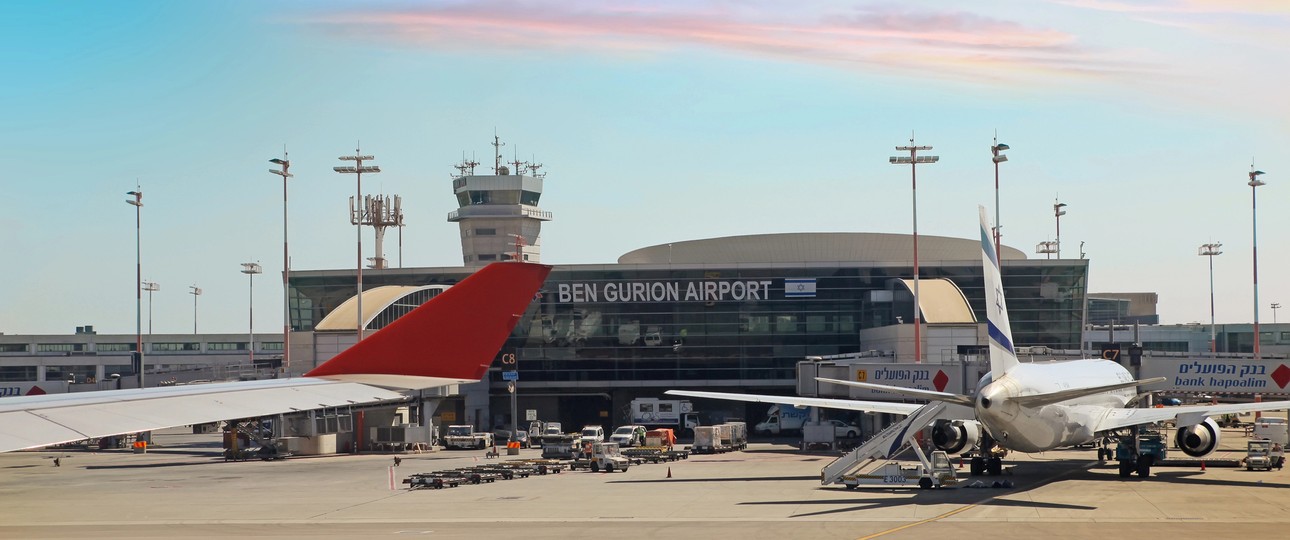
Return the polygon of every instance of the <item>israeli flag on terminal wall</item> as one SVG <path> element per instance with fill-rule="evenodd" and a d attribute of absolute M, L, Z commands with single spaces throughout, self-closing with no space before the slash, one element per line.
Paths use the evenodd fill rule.
<path fill-rule="evenodd" d="M 816 297 L 816 278 L 784 278 L 784 285 L 785 297 L 789 298 Z"/>

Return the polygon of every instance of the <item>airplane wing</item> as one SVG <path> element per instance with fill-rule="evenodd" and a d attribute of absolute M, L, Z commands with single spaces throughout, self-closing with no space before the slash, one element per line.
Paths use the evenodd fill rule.
<path fill-rule="evenodd" d="M 890 392 L 914 399 L 925 399 L 933 401 L 940 401 L 952 404 L 965 406 L 971 408 L 974 404 L 973 398 L 965 395 L 903 387 L 853 381 L 849 381 L 820 377 L 816 377 L 817 381 L 840 385 Z"/>
<path fill-rule="evenodd" d="M 742 394 L 714 392 L 669 390 L 665 394 L 671 395 L 704 398 L 778 404 L 785 404 L 803 407 L 817 407 L 846 410 L 907 415 L 912 413 L 923 405 L 918 404 L 822 398 L 814 398 L 772 395 Z"/>
<path fill-rule="evenodd" d="M 241 382 L 0 398 L 0 453 L 94 438 L 191 424 L 272 415 L 313 409 L 403 400 L 403 394 L 389 389 L 424 389 L 480 380 L 550 272 L 550 266 L 514 262 L 492 263 L 301 377 Z"/>
<path fill-rule="evenodd" d="M 1290 401 L 1276 401 L 1254 403 L 1180 406 L 1149 408 L 1125 408 L 1111 409 L 1095 428 L 1098 432 L 1151 423 L 1176 419 L 1178 427 L 1187 427 L 1204 421 L 1207 417 L 1227 414 L 1290 409 Z"/>

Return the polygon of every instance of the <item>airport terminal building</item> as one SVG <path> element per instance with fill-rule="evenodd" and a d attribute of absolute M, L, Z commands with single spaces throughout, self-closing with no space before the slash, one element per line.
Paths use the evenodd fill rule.
<path fill-rule="evenodd" d="M 923 326 L 921 358 L 914 357 L 914 241 L 910 235 L 881 233 L 783 233 L 679 241 L 632 250 L 609 264 L 555 265 L 545 285 L 524 314 L 500 354 L 518 358 L 516 393 L 521 423 L 530 415 L 570 425 L 623 425 L 626 406 L 637 397 L 660 397 L 668 389 L 696 389 L 790 395 L 811 389 L 797 386 L 799 362 L 811 357 L 861 356 L 871 364 L 958 366 L 962 386 L 974 380 L 965 365 L 984 343 L 985 297 L 980 240 L 927 236 L 919 237 L 919 293 Z M 447 216 L 461 230 L 462 267 L 364 269 L 362 313 L 357 312 L 356 269 L 293 270 L 290 277 L 291 350 L 284 352 L 282 335 L 157 335 L 144 339 L 148 386 L 187 379 L 300 375 L 353 344 L 358 331 L 374 332 L 490 262 L 508 260 L 541 261 L 540 228 L 553 214 L 539 208 L 543 177 L 500 168 L 494 175 L 477 176 L 465 166 L 451 185 L 460 207 Z M 1113 330 L 1104 338 L 1088 327 L 1087 259 L 1029 259 L 1020 250 L 1003 246 L 1001 266 L 1015 344 L 1067 351 L 1098 350 L 1099 340 L 1116 341 Z M 0 336 L 0 394 L 106 389 L 128 383 L 134 336 L 97 336 L 91 331 L 65 336 Z M 468 423 L 484 430 L 510 424 L 510 394 L 496 361 L 487 381 L 460 387 L 460 397 L 448 399 L 433 413 L 436 425 Z M 695 409 L 715 422 L 736 416 L 756 423 L 768 405 L 697 401 Z M 1219 336 L 1232 352 L 1253 341 L 1238 328 Z M 1169 350 L 1196 353 L 1198 345 L 1193 331 L 1185 338 L 1169 338 Z M 1268 333 L 1264 352 L 1274 343 L 1290 351 L 1290 332 Z M 1108 302 L 1112 320 L 1126 307 Z M 1143 335 L 1139 342 L 1164 341 Z"/>

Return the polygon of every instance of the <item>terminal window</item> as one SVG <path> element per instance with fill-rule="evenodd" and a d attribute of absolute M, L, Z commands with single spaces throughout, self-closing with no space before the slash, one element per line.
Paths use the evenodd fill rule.
<path fill-rule="evenodd" d="M 260 344 L 261 350 L 283 350 L 283 342 L 265 342 Z"/>
<path fill-rule="evenodd" d="M 28 351 L 28 345 L 24 343 L 5 343 L 0 345 L 0 352 L 19 353 L 24 353 Z"/>
<path fill-rule="evenodd" d="M 52 344 L 37 344 L 37 352 L 71 352 L 84 350 L 84 344 L 78 343 L 54 343 Z"/>
<path fill-rule="evenodd" d="M 36 366 L 0 366 L 0 381 L 4 382 L 27 381 L 36 381 Z"/>
<path fill-rule="evenodd" d="M 244 342 L 217 342 L 213 343 L 209 343 L 207 347 L 209 351 L 227 351 L 234 350 L 241 351 L 246 350 L 247 344 Z"/>
<path fill-rule="evenodd" d="M 129 352 L 135 349 L 136 344 L 132 343 L 100 343 L 95 346 L 97 352 Z"/>
<path fill-rule="evenodd" d="M 200 343 L 153 343 L 150 348 L 154 352 L 196 351 L 200 351 Z"/>

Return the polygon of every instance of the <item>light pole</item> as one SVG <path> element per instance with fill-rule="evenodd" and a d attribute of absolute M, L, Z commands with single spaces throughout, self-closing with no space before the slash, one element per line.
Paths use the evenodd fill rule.
<path fill-rule="evenodd" d="M 155 282 L 146 282 L 142 282 L 142 290 L 149 291 L 149 315 L 148 319 L 149 325 L 149 336 L 153 334 L 152 327 L 152 293 L 160 290 L 159 284 Z"/>
<path fill-rule="evenodd" d="M 271 173 L 282 177 L 283 185 L 283 275 L 284 309 L 283 334 L 283 370 L 289 374 L 290 363 L 289 359 L 290 351 L 291 318 L 289 286 L 289 266 L 287 204 L 288 200 L 287 180 L 295 175 L 289 173 L 290 162 L 284 146 L 284 154 L 282 159 L 274 158 L 269 162 L 282 166 L 281 170 L 269 169 Z"/>
<path fill-rule="evenodd" d="M 1271 303 L 1271 307 L 1274 317 L 1274 324 L 1278 323 L 1277 322 L 1277 309 L 1281 308 L 1281 304 L 1275 302 Z"/>
<path fill-rule="evenodd" d="M 1266 173 L 1256 170 L 1252 167 L 1248 174 L 1249 178 L 1248 184 L 1252 189 L 1252 233 L 1253 283 L 1254 303 L 1253 354 L 1256 361 L 1260 359 L 1260 345 L 1261 337 L 1259 323 L 1258 273 L 1257 250 L 1257 187 L 1266 184 L 1258 177 Z"/>
<path fill-rule="evenodd" d="M 1066 211 L 1062 209 L 1067 206 L 1065 203 L 1061 203 L 1056 201 L 1053 206 L 1056 222 L 1056 238 L 1055 251 L 1057 260 L 1061 258 L 1060 227 L 1060 217 L 1066 214 Z"/>
<path fill-rule="evenodd" d="M 931 150 L 933 146 L 914 146 L 914 139 L 911 134 L 910 145 L 895 147 L 899 151 L 909 151 L 909 157 L 899 156 L 893 156 L 889 158 L 889 163 L 901 165 L 909 164 L 911 168 L 911 177 L 913 235 L 914 314 L 915 363 L 921 363 L 921 311 L 919 303 L 919 273 L 917 219 L 916 172 L 916 165 L 920 163 L 929 164 L 938 162 L 939 156 L 917 156 L 919 150 Z"/>
<path fill-rule="evenodd" d="M 361 228 L 363 220 L 361 214 L 363 210 L 360 206 L 357 212 L 361 213 L 352 220 L 356 226 L 357 246 L 357 256 L 356 260 L 357 278 L 356 296 L 357 306 L 357 341 L 361 341 L 363 337 L 362 284 L 362 255 Z M 346 174 L 356 174 L 357 188 L 355 201 L 362 201 L 361 176 L 364 172 L 369 173 L 381 173 L 379 166 L 363 166 L 363 160 L 373 160 L 375 156 L 367 155 L 362 155 L 360 150 L 356 148 L 355 155 L 349 156 L 341 156 L 337 159 L 344 161 L 354 161 L 356 166 L 340 166 L 332 168 L 335 172 Z"/>
<path fill-rule="evenodd" d="M 1213 270 L 1213 257 L 1222 254 L 1221 248 L 1223 244 L 1220 242 L 1201 244 L 1197 255 L 1209 257 L 1210 293 L 1211 334 L 1210 347 L 1212 355 L 1216 355 L 1216 334 L 1215 311 L 1214 285 Z"/>
<path fill-rule="evenodd" d="M 996 247 L 996 256 L 1000 256 L 1001 252 L 1001 237 L 999 183 L 999 164 L 1008 160 L 1007 156 L 1001 152 L 1011 149 L 1007 144 L 998 143 L 996 134 L 991 150 L 993 155 L 992 160 L 994 164 L 995 174 L 995 204 L 996 202 L 995 217 L 994 236 Z"/>
<path fill-rule="evenodd" d="M 141 308 L 142 292 L 141 263 L 141 209 L 143 205 L 141 201 L 143 195 L 141 189 L 137 186 L 135 191 L 130 191 L 126 193 L 134 197 L 125 201 L 136 208 L 136 278 L 135 282 L 136 294 L 136 340 L 135 359 L 134 363 L 137 371 L 139 389 L 144 387 L 144 373 L 142 339 L 142 312 Z"/>
<path fill-rule="evenodd" d="M 189 294 L 193 295 L 194 301 L 193 308 L 193 324 L 194 334 L 197 334 L 197 297 L 202 294 L 202 289 L 195 286 L 191 284 Z"/>
<path fill-rule="evenodd" d="M 254 275 L 262 273 L 262 266 L 258 263 L 240 263 L 243 267 L 241 272 L 248 275 L 249 289 L 249 300 L 248 304 L 249 312 L 249 333 L 248 350 L 250 362 L 254 365 L 254 342 L 253 319 L 253 281 Z"/>

